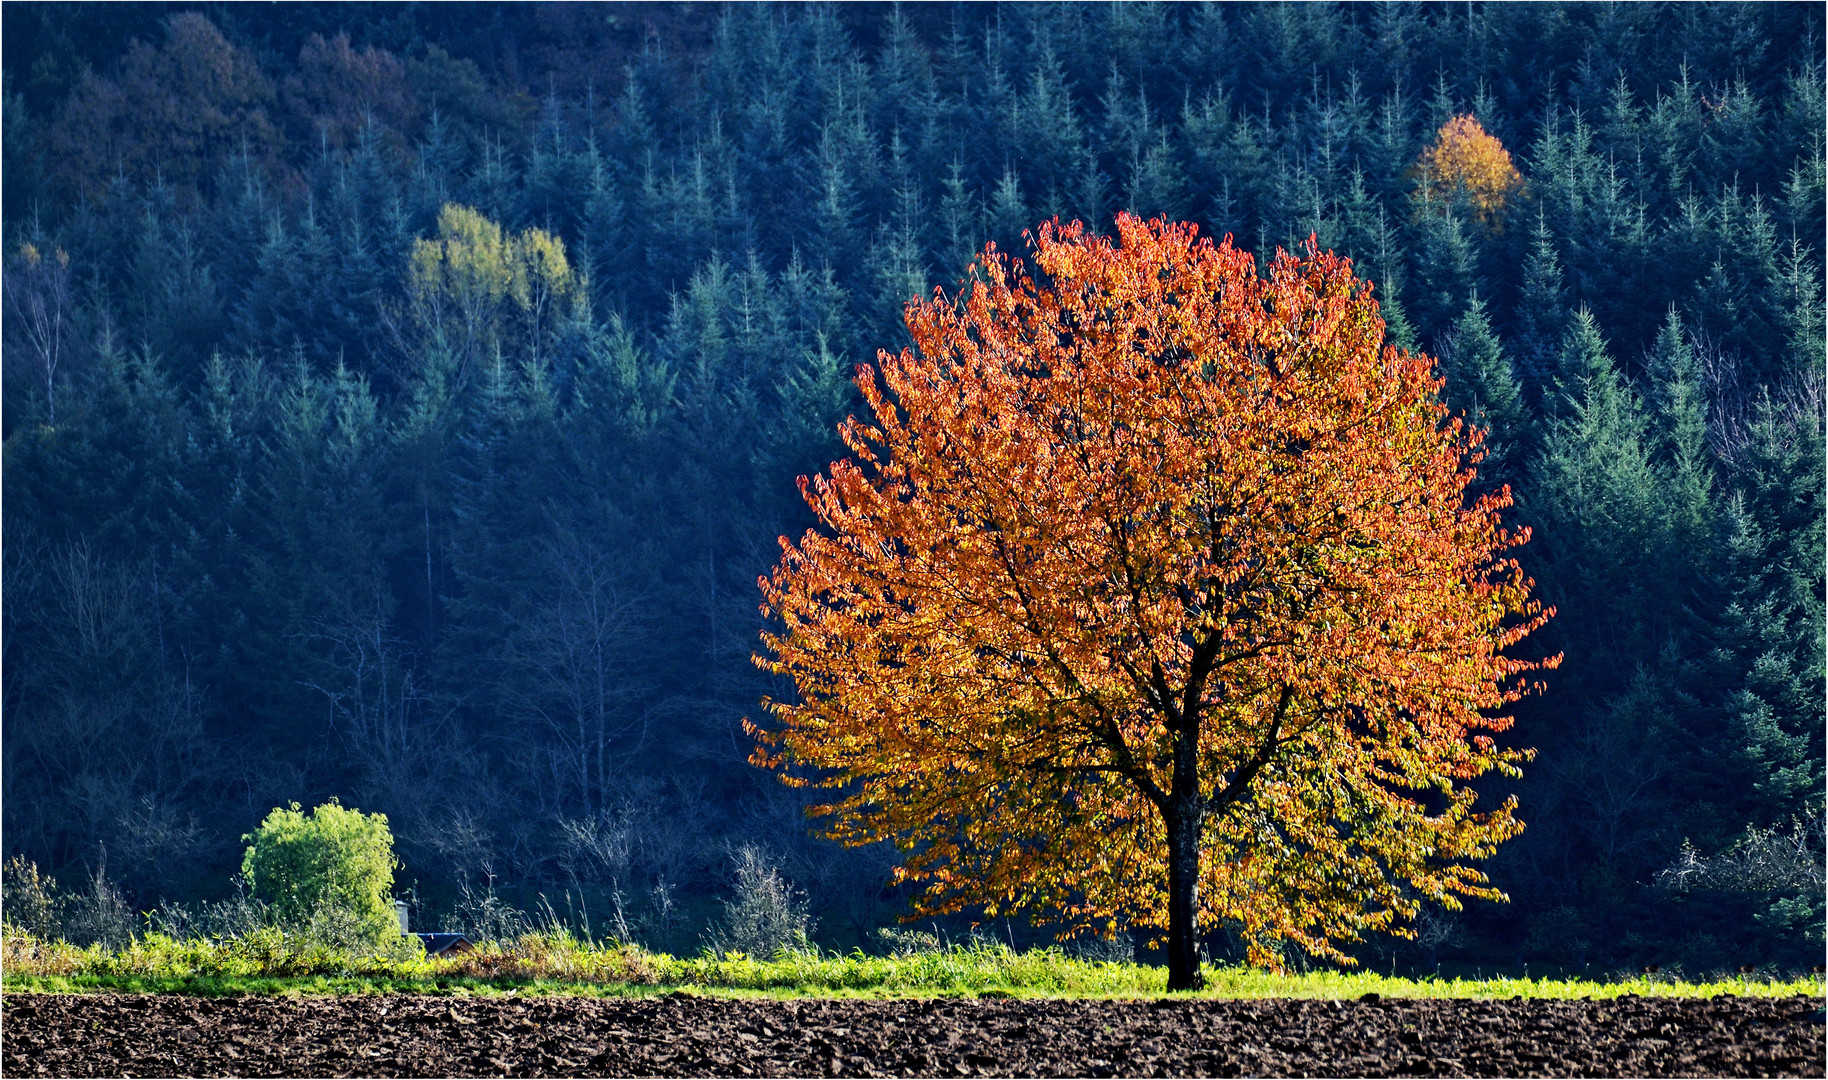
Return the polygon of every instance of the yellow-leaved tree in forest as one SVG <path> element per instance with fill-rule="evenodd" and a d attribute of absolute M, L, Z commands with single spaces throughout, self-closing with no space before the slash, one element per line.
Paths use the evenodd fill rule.
<path fill-rule="evenodd" d="M 437 238 L 415 240 L 407 273 L 408 323 L 419 340 L 411 343 L 414 348 L 438 348 L 448 356 L 460 376 L 500 348 L 537 361 L 563 304 L 582 299 L 580 283 L 568 260 L 563 241 L 536 227 L 512 235 L 474 208 L 448 203 L 439 213 Z"/>
<path fill-rule="evenodd" d="M 1465 114 L 1453 118 L 1439 128 L 1435 141 L 1423 150 L 1412 170 L 1428 199 L 1449 202 L 1464 196 L 1477 222 L 1494 230 L 1502 229 L 1505 212 L 1511 200 L 1523 189 L 1523 179 L 1501 141 L 1486 132 L 1474 116 Z"/>

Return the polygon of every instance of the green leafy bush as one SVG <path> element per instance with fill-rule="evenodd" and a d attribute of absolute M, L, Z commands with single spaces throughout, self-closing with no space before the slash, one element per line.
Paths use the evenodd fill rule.
<path fill-rule="evenodd" d="M 335 799 L 305 815 L 297 804 L 273 810 L 254 833 L 242 837 L 252 845 L 246 849 L 241 872 L 255 895 L 270 904 L 281 925 L 348 947 L 393 948 L 400 936 L 390 897 L 396 863 L 386 816 L 344 808 Z"/>

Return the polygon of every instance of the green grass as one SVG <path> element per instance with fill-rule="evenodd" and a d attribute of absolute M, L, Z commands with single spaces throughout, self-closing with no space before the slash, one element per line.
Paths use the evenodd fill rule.
<path fill-rule="evenodd" d="M 357 955 L 304 946 L 276 934 L 227 941 L 185 941 L 150 934 L 117 952 L 9 935 L 0 945 L 0 989 L 11 992 L 131 991 L 201 995 L 394 993 L 651 995 L 679 991 L 727 996 L 812 997 L 1157 997 L 1165 994 L 1165 971 L 1159 968 L 1072 958 L 1055 949 L 1016 952 L 1002 945 L 976 944 L 893 957 L 824 953 L 787 953 L 766 961 L 733 954 L 680 958 L 549 934 L 484 945 L 466 956 L 434 958 Z M 1690 982 L 1658 975 L 1604 980 L 1536 978 L 1411 979 L 1366 972 L 1274 973 L 1239 967 L 1207 967 L 1208 987 L 1198 996 L 1231 999 L 1276 998 L 1354 999 L 1371 992 L 1387 998 L 1603 998 L 1623 996 L 1822 996 L 1823 978 L 1724 977 Z"/>

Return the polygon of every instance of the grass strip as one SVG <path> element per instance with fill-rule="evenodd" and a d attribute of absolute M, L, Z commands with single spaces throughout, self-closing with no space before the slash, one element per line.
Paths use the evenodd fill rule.
<path fill-rule="evenodd" d="M 998 997 L 1153 998 L 1165 996 L 1165 969 L 1071 957 L 1055 948 L 1017 952 L 1005 946 L 978 944 L 890 957 L 806 952 L 759 960 L 734 953 L 682 959 L 623 946 L 582 942 L 560 935 L 528 935 L 513 942 L 488 942 L 469 954 L 433 958 L 354 955 L 272 941 L 175 941 L 151 934 L 116 952 L 11 936 L 0 944 L 0 992 L 131 992 L 199 995 L 478 994 L 566 994 L 644 996 L 676 992 L 785 998 L 900 997 Z M 1726 976 L 1691 981 L 1665 975 L 1595 979 L 1539 978 L 1405 978 L 1364 971 L 1268 972 L 1245 967 L 1207 966 L 1207 987 L 1194 997 L 1221 999 L 1357 999 L 1373 993 L 1383 998 L 1538 999 L 1811 995 L 1823 996 L 1823 977 Z"/>

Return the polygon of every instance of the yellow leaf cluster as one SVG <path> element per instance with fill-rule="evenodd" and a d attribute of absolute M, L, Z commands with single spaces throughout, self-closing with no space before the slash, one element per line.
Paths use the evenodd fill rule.
<path fill-rule="evenodd" d="M 1500 230 L 1508 203 L 1523 188 L 1523 179 L 1502 143 L 1484 130 L 1475 117 L 1463 113 L 1441 126 L 1433 143 L 1423 150 L 1413 170 L 1429 200 L 1449 200 L 1461 194 L 1467 199 L 1479 224 Z"/>
<path fill-rule="evenodd" d="M 20 245 L 18 252 L 18 260 L 23 267 L 30 269 L 40 266 L 42 262 L 42 254 L 34 244 L 28 242 Z M 53 259 L 59 268 L 67 268 L 70 260 L 66 251 L 59 246 L 53 249 Z"/>
<path fill-rule="evenodd" d="M 448 203 L 439 214 L 437 239 L 416 239 L 410 258 L 409 286 L 421 297 L 440 292 L 463 307 L 483 308 L 511 301 L 522 312 L 530 309 L 539 295 L 564 296 L 573 290 L 574 278 L 562 241 L 535 227 L 516 235 L 506 235 L 500 226 L 472 208 Z"/>
<path fill-rule="evenodd" d="M 513 235 L 474 208 L 449 203 L 439 212 L 437 237 L 416 239 L 410 254 L 407 278 L 411 315 L 421 340 L 440 342 L 461 370 L 505 343 L 520 347 L 511 350 L 537 358 L 554 314 L 564 302 L 582 300 L 581 282 L 568 261 L 563 241 L 537 227 Z"/>

